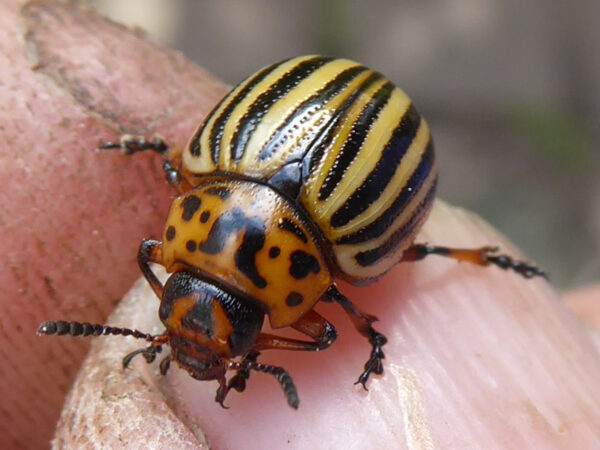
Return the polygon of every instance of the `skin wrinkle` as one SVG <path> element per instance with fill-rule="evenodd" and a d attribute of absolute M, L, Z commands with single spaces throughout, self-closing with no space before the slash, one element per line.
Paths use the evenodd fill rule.
<path fill-rule="evenodd" d="M 435 447 L 431 436 L 430 429 L 425 411 L 421 394 L 421 390 L 417 374 L 407 366 L 403 366 L 394 364 L 389 364 L 389 371 L 394 375 L 397 385 L 398 398 L 403 414 L 406 442 L 408 449 L 413 450 L 433 450 Z"/>

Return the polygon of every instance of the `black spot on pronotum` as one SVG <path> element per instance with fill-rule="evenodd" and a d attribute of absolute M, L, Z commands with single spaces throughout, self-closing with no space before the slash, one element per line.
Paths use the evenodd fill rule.
<path fill-rule="evenodd" d="M 237 268 L 252 281 L 254 285 L 260 288 L 266 287 L 267 283 L 265 279 L 259 275 L 256 265 L 256 254 L 263 248 L 265 241 L 265 226 L 263 220 L 259 217 L 248 217 L 245 223 L 245 232 L 243 241 L 234 256 L 235 263 Z"/>
<path fill-rule="evenodd" d="M 194 195 L 189 195 L 182 201 L 181 206 L 183 211 L 182 214 L 182 218 L 185 222 L 191 220 L 195 213 L 199 208 L 201 206 L 201 202 L 200 198 Z"/>
<path fill-rule="evenodd" d="M 174 226 L 169 226 L 167 229 L 166 233 L 166 237 L 167 241 L 171 241 L 175 238 L 176 234 L 176 230 Z"/>
<path fill-rule="evenodd" d="M 285 218 L 280 220 L 278 227 L 280 229 L 292 233 L 296 236 L 302 241 L 306 243 L 308 239 L 306 235 L 298 225 L 293 221 L 287 218 Z"/>
<path fill-rule="evenodd" d="M 201 223 L 205 223 L 209 220 L 210 216 L 210 211 L 206 210 L 208 211 L 203 211 L 200 216 L 200 221 Z"/>
<path fill-rule="evenodd" d="M 259 275 L 255 259 L 257 252 L 263 248 L 265 241 L 265 225 L 263 220 L 258 216 L 247 217 L 240 208 L 233 208 L 220 215 L 213 223 L 207 239 L 199 245 L 199 250 L 207 254 L 215 255 L 221 252 L 224 248 L 227 241 L 233 233 L 243 232 L 243 239 L 234 256 L 235 264 L 238 270 L 251 280 L 256 287 L 263 288 L 267 286 L 266 280 Z"/>
<path fill-rule="evenodd" d="M 231 195 L 231 194 L 230 190 L 225 187 L 221 186 L 215 186 L 208 188 L 205 192 L 210 195 L 217 196 L 224 200 L 228 199 Z"/>
<path fill-rule="evenodd" d="M 293 307 L 301 304 L 303 300 L 303 296 L 300 294 L 296 292 L 291 292 L 287 297 L 285 301 L 287 306 Z"/>
<path fill-rule="evenodd" d="M 302 279 L 307 277 L 311 272 L 317 275 L 320 271 L 320 267 L 319 263 L 315 257 L 301 250 L 295 250 L 290 256 L 291 265 L 288 272 L 296 279 Z"/>
<path fill-rule="evenodd" d="M 197 245 L 197 243 L 196 242 L 192 240 L 188 240 L 186 243 L 186 248 L 189 252 L 193 252 L 196 251 Z"/>
<path fill-rule="evenodd" d="M 273 259 L 274 258 L 278 257 L 280 254 L 280 248 L 276 246 L 274 246 L 269 249 L 269 257 Z"/>

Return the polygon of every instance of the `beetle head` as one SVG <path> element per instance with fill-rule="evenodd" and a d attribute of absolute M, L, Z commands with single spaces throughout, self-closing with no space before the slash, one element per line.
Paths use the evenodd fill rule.
<path fill-rule="evenodd" d="M 174 360 L 196 379 L 213 379 L 222 377 L 227 368 L 226 359 L 243 355 L 250 351 L 261 329 L 265 314 L 248 301 L 229 293 L 211 283 L 201 279 L 191 272 L 182 271 L 174 273 L 165 284 L 159 312 L 159 317 L 165 326 Z"/>

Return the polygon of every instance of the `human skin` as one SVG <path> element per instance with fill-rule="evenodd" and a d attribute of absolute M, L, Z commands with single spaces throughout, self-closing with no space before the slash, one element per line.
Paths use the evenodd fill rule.
<path fill-rule="evenodd" d="M 38 338 L 34 333 L 41 321 L 65 316 L 77 320 L 103 321 L 140 273 L 134 260 L 140 240 L 146 236 L 159 236 L 172 193 L 165 184 L 158 157 L 125 158 L 117 152 L 94 153 L 99 139 L 112 139 L 124 132 L 145 134 L 160 133 L 171 142 L 184 144 L 199 122 L 228 89 L 177 53 L 150 42 L 143 34 L 125 29 L 75 5 L 32 4 L 23 8 L 23 1 L 0 1 L 0 149 L 0 175 L 4 185 L 0 195 L 1 252 L 2 256 L 0 311 L 0 448 L 40 448 L 49 442 L 65 396 L 87 349 L 88 342 Z"/>
<path fill-rule="evenodd" d="M 217 448 L 309 447 L 400 448 L 524 448 L 590 448 L 600 445 L 600 359 L 589 329 L 574 318 L 545 279 L 525 280 L 516 274 L 431 257 L 422 262 L 401 264 L 376 284 L 361 289 L 341 284 L 339 288 L 367 312 L 381 317 L 375 328 L 387 335 L 385 375 L 371 379 L 368 393 L 353 385 L 368 355 L 368 346 L 336 305 L 319 305 L 319 311 L 334 323 L 341 336 L 332 348 L 320 353 L 263 352 L 261 360 L 287 368 L 294 378 L 301 398 L 298 412 L 289 409 L 275 379 L 254 373 L 244 394 L 230 393 L 226 411 L 213 401 L 216 382 L 196 382 L 174 364 L 166 378 L 138 358 L 127 371 L 121 370 L 121 356 L 145 343 L 128 338 L 97 338 L 65 406 L 54 443 L 59 446 L 116 446 L 192 448 L 209 443 Z M 158 158 L 146 154 L 128 158 L 116 153 L 92 153 L 99 139 L 115 139 L 119 133 L 161 134 L 170 142 L 183 144 L 200 121 L 227 89 L 178 55 L 149 42 L 143 35 L 120 28 L 74 5 L 32 5 L 21 11 L 22 2 L 14 1 L 0 5 L 0 43 L 5 61 L 0 89 L 0 142 L 4 143 L 0 168 L 7 187 L 0 198 L 5 268 L 1 273 L 4 291 L 0 306 L 0 350 L 3 357 L 0 412 L 0 448 L 43 446 L 50 438 L 60 406 L 85 351 L 84 339 L 34 336 L 38 323 L 50 319 L 102 321 L 139 273 L 134 260 L 141 237 L 159 237 L 172 192 L 163 179 Z M 500 236 L 470 213 L 438 203 L 418 240 L 430 243 L 470 247 L 497 244 L 513 255 L 519 254 Z M 157 318 L 158 301 L 141 281 L 108 322 L 156 333 L 162 331 Z"/>

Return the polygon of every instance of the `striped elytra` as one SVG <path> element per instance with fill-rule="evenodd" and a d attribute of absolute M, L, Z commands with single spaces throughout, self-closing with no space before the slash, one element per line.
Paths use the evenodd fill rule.
<path fill-rule="evenodd" d="M 196 177 L 215 174 L 237 176 L 265 183 L 296 203 L 316 229 L 335 275 L 356 284 L 363 284 L 379 277 L 397 263 L 424 221 L 433 202 L 437 177 L 433 145 L 427 124 L 404 93 L 381 74 L 350 60 L 311 56 L 302 56 L 268 66 L 242 81 L 215 107 L 191 139 L 182 155 L 182 171 Z"/>

